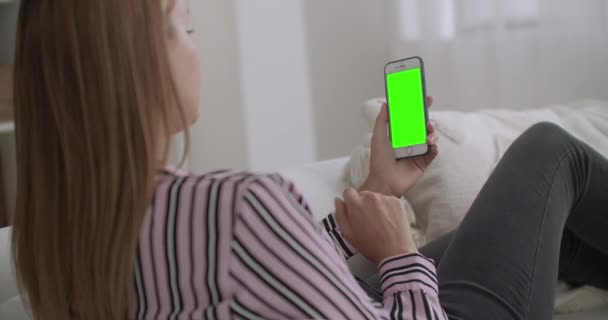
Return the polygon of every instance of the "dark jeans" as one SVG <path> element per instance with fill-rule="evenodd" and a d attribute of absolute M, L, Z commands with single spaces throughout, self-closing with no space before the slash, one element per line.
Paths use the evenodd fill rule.
<path fill-rule="evenodd" d="M 596 151 L 557 126 L 549 123 L 540 123 L 530 128 L 514 142 L 489 178 L 458 229 L 420 249 L 421 253 L 435 260 L 438 270 L 440 301 L 450 319 L 482 320 L 489 319 L 530 319 L 535 320 L 552 319 L 556 284 L 559 278 L 575 284 L 586 284 L 608 289 L 608 161 Z M 363 285 L 372 296 L 377 289 L 377 283 L 370 283 L 371 287 Z"/>

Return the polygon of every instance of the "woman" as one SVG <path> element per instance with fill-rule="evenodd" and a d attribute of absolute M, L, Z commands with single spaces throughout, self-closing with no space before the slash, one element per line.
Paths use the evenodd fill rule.
<path fill-rule="evenodd" d="M 336 213 L 316 224 L 305 202 L 292 184 L 275 175 L 220 172 L 198 175 L 164 168 L 169 136 L 186 129 L 198 116 L 199 63 L 187 31 L 187 13 L 183 1 L 117 0 L 92 1 L 72 0 L 22 0 L 15 67 L 15 96 L 18 157 L 18 204 L 13 236 L 13 247 L 19 282 L 36 319 L 200 319 L 204 318 L 337 319 L 550 319 L 557 270 L 568 280 L 608 287 L 607 275 L 598 272 L 608 267 L 608 238 L 602 232 L 608 221 L 601 214 L 608 204 L 602 193 L 608 177 L 608 162 L 592 149 L 551 124 L 536 125 L 515 142 L 486 185 L 460 228 L 453 234 L 421 250 L 439 261 L 437 275 L 435 264 L 418 252 L 411 239 L 406 218 L 397 198 L 414 185 L 437 154 L 436 137 L 429 125 L 429 155 L 396 162 L 386 133 L 387 112 L 385 107 L 378 118 L 373 138 L 370 176 L 360 191 L 346 190 L 344 200 L 336 199 Z M 347 269 L 345 259 L 358 251 L 379 265 L 382 295 L 375 303 Z M 375 290 L 365 286 L 371 296 Z"/>

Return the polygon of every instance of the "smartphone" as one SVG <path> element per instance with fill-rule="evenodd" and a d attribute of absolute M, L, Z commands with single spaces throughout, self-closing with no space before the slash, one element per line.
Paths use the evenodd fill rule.
<path fill-rule="evenodd" d="M 389 134 L 396 159 L 408 158 L 427 154 L 430 150 L 427 144 L 427 127 L 428 115 L 426 103 L 426 93 L 423 61 L 419 56 L 388 63 L 385 67 L 385 81 L 388 111 L 389 115 Z"/>

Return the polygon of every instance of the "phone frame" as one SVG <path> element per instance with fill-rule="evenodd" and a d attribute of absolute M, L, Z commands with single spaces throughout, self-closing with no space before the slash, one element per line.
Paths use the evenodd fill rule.
<path fill-rule="evenodd" d="M 428 137 L 428 132 L 426 126 L 429 120 L 428 113 L 427 98 L 425 79 L 424 64 L 422 58 L 415 56 L 387 63 L 384 69 L 385 91 L 386 92 L 387 108 L 389 115 L 389 136 L 392 142 L 392 127 L 390 124 L 390 103 L 388 99 L 388 87 L 387 78 L 389 74 L 395 73 L 416 68 L 420 68 L 421 72 L 421 76 L 423 97 L 423 102 L 425 121 L 425 130 Z M 425 143 L 401 148 L 393 148 L 396 159 L 400 159 L 419 156 L 428 154 L 430 152 L 430 148 L 425 140 Z"/>

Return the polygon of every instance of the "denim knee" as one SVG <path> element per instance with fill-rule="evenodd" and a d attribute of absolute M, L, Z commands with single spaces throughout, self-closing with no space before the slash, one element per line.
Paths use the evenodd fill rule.
<path fill-rule="evenodd" d="M 536 150 L 541 150 L 546 151 L 558 149 L 563 151 L 565 146 L 570 146 L 575 140 L 573 136 L 557 124 L 549 122 L 540 122 L 533 125 L 522 134 L 518 140 L 525 145 Z"/>

